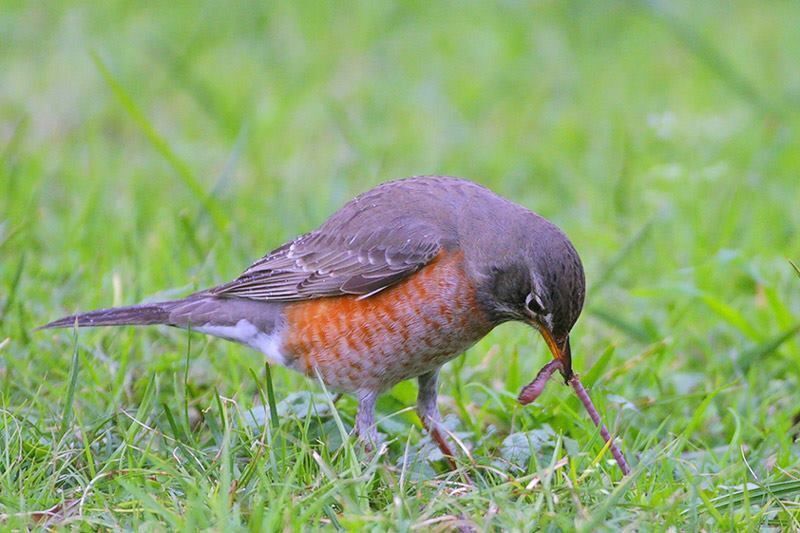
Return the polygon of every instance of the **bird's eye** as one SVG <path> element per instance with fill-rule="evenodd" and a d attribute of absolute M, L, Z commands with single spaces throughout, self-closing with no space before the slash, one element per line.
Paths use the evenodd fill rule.
<path fill-rule="evenodd" d="M 545 312 L 544 306 L 538 296 L 530 292 L 526 298 L 526 306 L 528 310 L 537 315 L 541 315 Z"/>

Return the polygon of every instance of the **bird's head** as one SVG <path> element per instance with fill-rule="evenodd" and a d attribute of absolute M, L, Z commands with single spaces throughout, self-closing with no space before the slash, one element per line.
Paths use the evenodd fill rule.
<path fill-rule="evenodd" d="M 501 322 L 512 320 L 527 323 L 539 331 L 555 358 L 562 362 L 562 373 L 567 380 L 572 377 L 571 356 L 569 335 L 582 310 L 585 294 L 585 278 L 582 264 L 577 252 L 565 234 L 553 224 L 528 211 L 515 231 L 497 235 L 494 242 L 495 252 L 488 271 L 484 272 L 485 288 L 482 299 L 495 320 Z"/>

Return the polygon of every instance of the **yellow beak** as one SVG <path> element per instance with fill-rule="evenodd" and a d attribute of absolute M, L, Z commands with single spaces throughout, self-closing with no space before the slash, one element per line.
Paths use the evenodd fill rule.
<path fill-rule="evenodd" d="M 552 333 L 544 327 L 538 328 L 540 333 L 542 336 L 555 359 L 561 361 L 563 357 L 563 349 L 556 340 Z"/>
<path fill-rule="evenodd" d="M 562 339 L 556 339 L 554 335 L 545 327 L 534 324 L 542 336 L 555 359 L 561 362 L 562 368 L 561 372 L 565 380 L 569 380 L 573 374 L 571 360 L 571 349 L 568 336 Z"/>

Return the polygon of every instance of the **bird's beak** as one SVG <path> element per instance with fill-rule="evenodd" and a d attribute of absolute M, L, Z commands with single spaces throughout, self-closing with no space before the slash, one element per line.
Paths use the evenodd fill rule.
<path fill-rule="evenodd" d="M 560 340 L 554 336 L 552 332 L 545 327 L 537 328 L 544 339 L 554 358 L 561 363 L 561 372 L 566 382 L 573 376 L 571 358 L 571 349 L 569 339 L 569 335 Z"/>

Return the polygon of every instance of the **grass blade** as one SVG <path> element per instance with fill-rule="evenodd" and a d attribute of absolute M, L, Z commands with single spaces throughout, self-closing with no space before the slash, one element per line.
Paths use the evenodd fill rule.
<path fill-rule="evenodd" d="M 219 231 L 226 226 L 226 218 L 221 208 L 212 196 L 208 195 L 201 183 L 197 180 L 189 166 L 174 152 L 169 144 L 157 131 L 128 92 L 114 76 L 96 52 L 91 53 L 93 62 L 119 102 L 125 109 L 153 146 L 172 167 L 185 185 L 205 207 Z"/>
<path fill-rule="evenodd" d="M 269 363 L 265 363 L 265 377 L 267 388 L 267 396 L 269 407 L 271 424 L 273 428 L 277 429 L 279 425 L 277 407 L 271 375 L 271 369 Z"/>
<path fill-rule="evenodd" d="M 748 337 L 754 340 L 759 340 L 760 334 L 740 312 L 720 299 L 714 297 L 708 294 L 701 295 L 701 299 L 711 311 L 735 328 Z"/>
<path fill-rule="evenodd" d="M 641 465 L 629 475 L 626 475 L 618 485 L 614 489 L 608 497 L 604 498 L 603 502 L 592 513 L 588 521 L 580 526 L 577 530 L 583 532 L 598 531 L 607 514 L 616 503 L 628 490 L 639 476 L 647 468 Z"/>
<path fill-rule="evenodd" d="M 220 421 L 220 426 L 223 432 L 227 431 L 228 426 L 227 413 L 224 408 L 222 400 L 218 390 L 215 387 L 214 392 L 214 396 L 215 402 L 219 411 Z"/>
<path fill-rule="evenodd" d="M 734 92 L 761 112 L 777 113 L 781 111 L 775 104 L 767 100 L 748 79 L 737 70 L 732 63 L 725 58 L 720 51 L 691 26 L 672 14 L 660 7 L 661 3 L 643 1 L 639 3 L 651 17 L 669 30 L 689 51 L 712 71 Z"/>
<path fill-rule="evenodd" d="M 636 325 L 628 321 L 622 319 L 608 311 L 595 307 L 591 307 L 587 312 L 596 318 L 614 327 L 632 339 L 642 344 L 650 344 L 657 341 L 650 333 L 643 328 Z"/>
<path fill-rule="evenodd" d="M 169 407 L 166 402 L 162 402 L 162 407 L 168 423 L 175 439 L 182 444 L 186 444 L 185 436 L 183 432 L 176 422 Z"/>
<path fill-rule="evenodd" d="M 740 489 L 710 499 L 703 493 L 698 494 L 703 501 L 707 511 L 715 516 L 719 522 L 722 518 L 718 511 L 728 508 L 736 508 L 744 504 L 753 505 L 763 505 L 772 500 L 782 499 L 786 500 L 800 497 L 800 480 L 790 480 L 769 484 L 759 484 L 754 488 L 744 486 Z M 690 513 L 695 507 L 682 511 L 681 515 L 685 516 Z"/>
<path fill-rule="evenodd" d="M 771 498 L 778 498 L 789 499 L 800 496 L 800 480 L 790 480 L 786 481 L 761 485 L 756 488 L 741 489 L 725 495 L 714 498 L 710 501 L 719 509 L 731 505 L 741 503 L 748 499 L 752 502 L 763 503 Z"/>
<path fill-rule="evenodd" d="M 192 433 L 192 429 L 191 420 L 189 414 L 189 398 L 190 394 L 189 381 L 189 369 L 192 344 L 192 330 L 191 323 L 187 329 L 187 335 L 186 356 L 184 368 L 183 383 L 183 408 L 184 426 L 186 429 L 186 437 L 193 446 L 195 443 L 194 435 Z"/>
<path fill-rule="evenodd" d="M 22 274 L 25 269 L 25 259 L 27 255 L 24 251 L 17 265 L 17 270 L 14 272 L 14 276 L 11 281 L 11 285 L 8 289 L 8 297 L 6 300 L 6 304 L 3 306 L 3 310 L 0 314 L 0 327 L 2 325 L 8 315 L 8 311 L 11 307 L 17 294 L 17 290 L 19 287 L 19 283 L 22 278 Z"/>
<path fill-rule="evenodd" d="M 150 411 L 152 401 L 155 395 L 155 389 L 156 375 L 154 372 L 149 379 L 136 414 L 132 417 L 131 424 L 126 433 L 125 440 L 128 444 L 132 444 L 137 435 L 144 425 Z"/>
<path fill-rule="evenodd" d="M 725 385 L 714 390 L 708 394 L 697 408 L 679 438 L 680 443 L 675 453 L 680 453 L 684 448 L 689 439 L 705 421 L 704 416 L 706 411 L 714 399 L 728 385 Z"/>
<path fill-rule="evenodd" d="M 608 365 L 615 351 L 616 347 L 611 343 L 606 349 L 591 368 L 582 375 L 582 381 L 587 388 L 591 388 L 603 372 Z"/>
<path fill-rule="evenodd" d="M 78 336 L 78 329 L 75 325 L 73 337 L 73 351 L 68 389 L 62 414 L 59 432 L 59 439 L 65 435 L 72 418 L 75 394 L 79 370 L 79 359 Z"/>
<path fill-rule="evenodd" d="M 619 251 L 609 262 L 604 270 L 594 282 L 590 286 L 588 291 L 587 298 L 596 293 L 610 282 L 617 270 L 640 244 L 643 243 L 648 236 L 656 218 L 655 216 L 645 223 L 637 232 Z"/>
<path fill-rule="evenodd" d="M 736 358 L 742 371 L 746 373 L 754 363 L 778 350 L 784 343 L 792 338 L 800 332 L 800 322 L 772 338 L 750 349 L 743 352 Z"/>
<path fill-rule="evenodd" d="M 27 254 L 23 252 L 22 256 L 19 262 L 8 291 L 8 295 L 4 306 L 2 312 L 0 312 L 0 325 L 2 325 L 8 312 L 11 308 L 15 299 L 26 261 Z"/>

